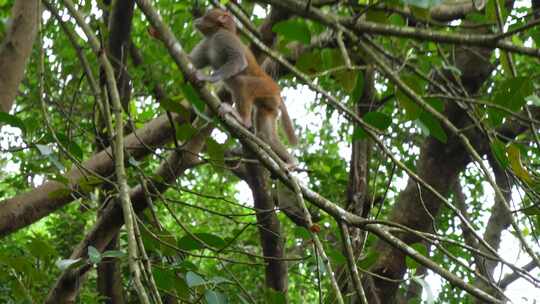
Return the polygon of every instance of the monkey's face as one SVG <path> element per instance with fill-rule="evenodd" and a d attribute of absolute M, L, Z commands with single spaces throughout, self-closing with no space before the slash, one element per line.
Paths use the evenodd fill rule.
<path fill-rule="evenodd" d="M 235 25 L 231 15 L 227 12 L 220 9 L 212 9 L 203 16 L 194 20 L 194 26 L 204 35 L 210 35 L 220 29 L 225 29 L 234 32 L 236 31 Z"/>

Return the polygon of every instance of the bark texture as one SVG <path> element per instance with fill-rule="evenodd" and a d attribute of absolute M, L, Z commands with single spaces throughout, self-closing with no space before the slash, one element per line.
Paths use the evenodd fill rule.
<path fill-rule="evenodd" d="M 369 192 L 369 168 L 371 153 L 371 144 L 369 139 L 353 140 L 352 147 L 351 156 L 349 164 L 349 175 L 346 196 L 346 210 L 357 215 L 367 218 L 371 210 L 372 202 Z M 374 108 L 374 95 L 375 91 L 374 84 L 374 69 L 371 67 L 363 72 L 364 78 L 364 90 L 362 95 L 357 102 L 356 113 L 361 117 Z M 340 287 L 343 294 L 354 294 L 351 298 L 351 302 L 357 301 L 357 296 L 353 287 L 353 280 L 351 271 L 344 265 L 337 269 Z M 364 234 L 360 229 L 353 227 L 347 227 L 351 241 L 352 248 L 355 260 L 359 257 L 362 251 Z M 344 245 L 342 250 L 345 256 L 348 253 Z"/>
<path fill-rule="evenodd" d="M 269 186 L 268 177 L 269 173 L 258 164 L 246 164 L 248 173 L 247 178 L 247 183 L 249 184 L 253 197 L 262 249 L 266 264 L 265 270 L 266 286 L 275 290 L 282 292 L 287 292 L 287 267 L 286 263 L 283 259 L 284 255 L 284 241 L 282 235 L 280 222 L 275 211 L 275 206 Z"/>
<path fill-rule="evenodd" d="M 40 5 L 38 0 L 16 0 L 13 6 L 11 16 L 11 24 L 8 30 L 6 37 L 0 46 L 0 106 L 2 111 L 6 112 L 10 111 L 18 91 L 19 85 L 23 78 L 26 65 L 31 54 L 33 44 L 37 34 L 38 26 L 41 15 Z"/>
<path fill-rule="evenodd" d="M 130 0 L 114 0 L 111 6 L 111 14 L 105 14 L 105 18 L 109 25 L 108 55 L 114 70 L 119 96 L 124 112 L 129 113 L 129 102 L 131 98 L 131 87 L 130 78 L 127 67 L 127 61 L 130 39 L 134 6 L 134 1 Z M 99 264 L 97 269 L 98 283 L 98 293 L 106 299 L 104 303 L 111 304 L 120 304 L 124 303 L 123 294 L 122 278 L 120 270 L 121 266 L 119 259 L 109 259 L 104 261 Z M 103 147 L 102 143 L 109 143 L 107 136 L 107 132 L 97 132 L 96 137 L 98 142 L 97 149 L 102 151 Z M 118 249 L 118 242 L 119 238 L 117 234 L 106 247 L 106 250 L 114 250 Z M 104 184 L 103 188 L 105 192 L 112 188 L 112 185 Z M 105 119 L 101 119 L 101 126 L 100 130 L 105 130 Z"/>

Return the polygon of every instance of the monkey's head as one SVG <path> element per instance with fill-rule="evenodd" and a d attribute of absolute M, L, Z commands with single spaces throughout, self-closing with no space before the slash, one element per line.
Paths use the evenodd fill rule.
<path fill-rule="evenodd" d="M 233 19 L 229 12 L 219 9 L 211 9 L 203 16 L 194 20 L 194 24 L 197 29 L 204 35 L 210 35 L 214 33 L 220 29 L 225 29 L 234 33 L 236 33 L 236 27 Z"/>

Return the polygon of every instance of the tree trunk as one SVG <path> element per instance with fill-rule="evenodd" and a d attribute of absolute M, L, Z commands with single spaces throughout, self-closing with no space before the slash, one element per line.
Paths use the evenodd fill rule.
<path fill-rule="evenodd" d="M 41 12 L 40 1 L 36 0 L 16 0 L 13 6 L 11 16 L 11 23 L 6 37 L 0 46 L 0 106 L 2 111 L 6 112 L 10 111 L 18 91 L 19 85 L 23 78 L 26 64 L 31 54 L 33 44 L 37 34 L 38 27 L 41 17 Z"/>

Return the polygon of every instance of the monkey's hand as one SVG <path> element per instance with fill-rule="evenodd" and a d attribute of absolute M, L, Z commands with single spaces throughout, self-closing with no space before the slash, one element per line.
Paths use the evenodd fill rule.
<path fill-rule="evenodd" d="M 201 70 L 197 70 L 194 75 L 196 80 L 199 82 L 209 81 L 209 76 L 205 75 Z"/>
<path fill-rule="evenodd" d="M 214 74 L 209 76 L 204 74 L 201 70 L 197 70 L 195 74 L 195 77 L 197 81 L 201 82 L 205 81 L 213 83 L 221 80 L 221 76 L 220 78 L 219 76 Z"/>

